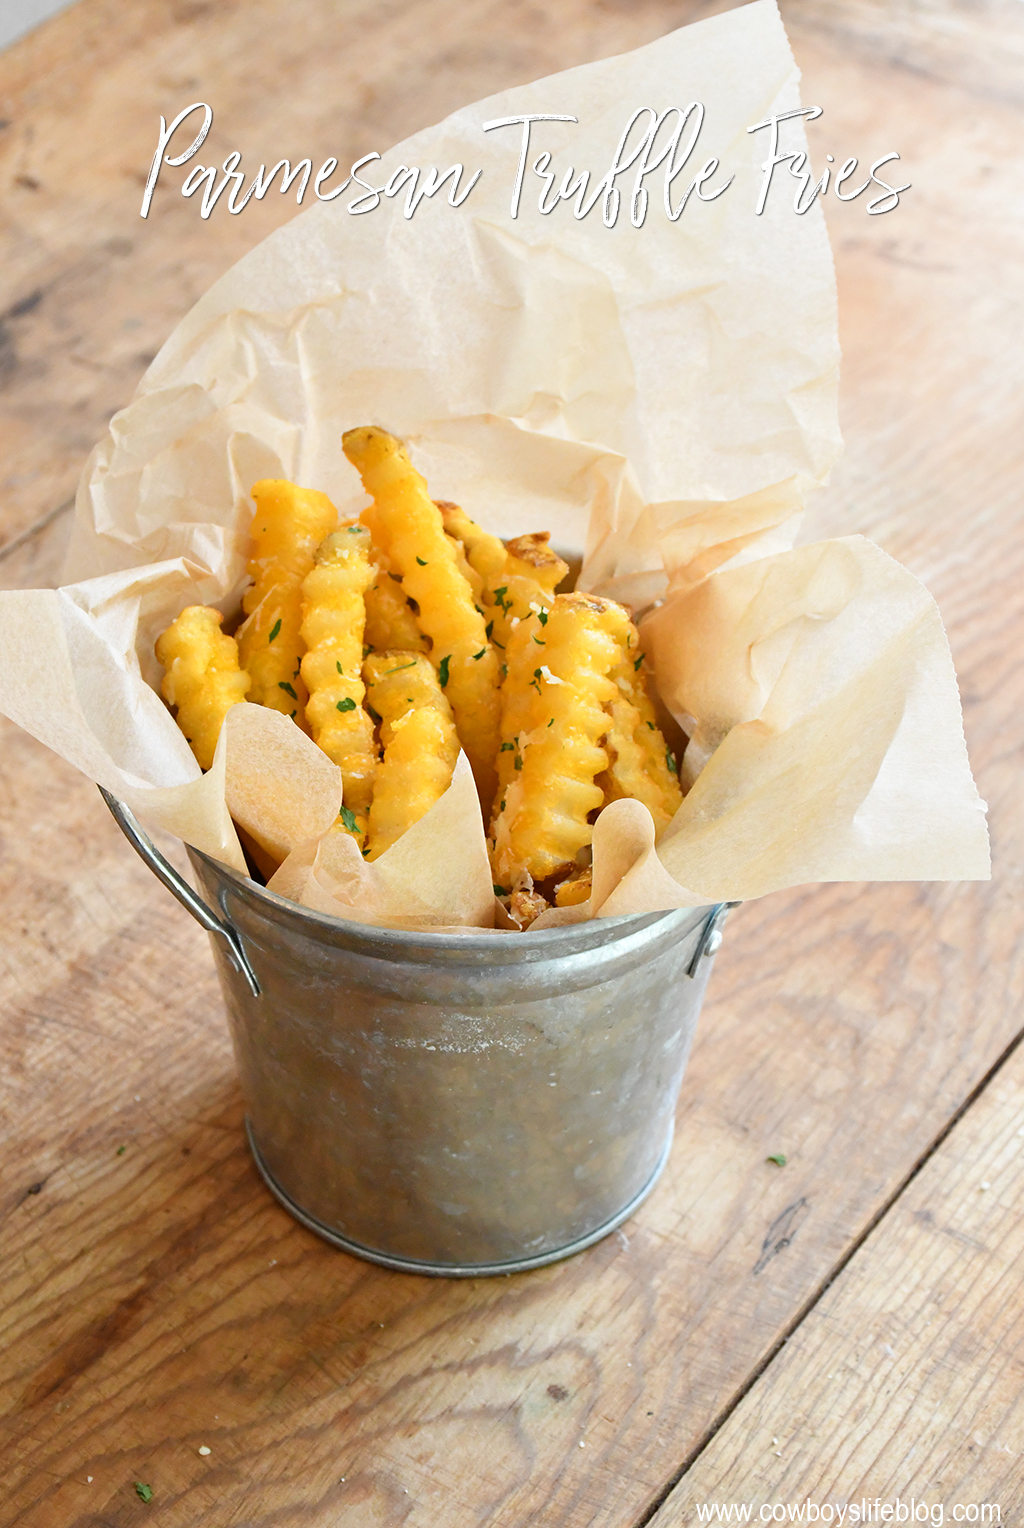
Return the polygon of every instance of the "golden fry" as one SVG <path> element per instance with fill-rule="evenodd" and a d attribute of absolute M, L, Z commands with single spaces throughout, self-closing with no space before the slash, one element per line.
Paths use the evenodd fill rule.
<path fill-rule="evenodd" d="M 683 801 L 676 766 L 657 723 L 654 708 L 647 690 L 638 635 L 631 622 L 626 648 L 612 674 L 618 693 L 610 706 L 611 723 L 606 743 L 609 759 L 609 770 L 599 783 L 604 784 L 606 801 L 631 798 L 643 802 L 649 809 L 659 834 L 668 824 Z"/>
<path fill-rule="evenodd" d="M 519 623 L 534 613 L 542 622 L 553 601 L 555 589 L 568 572 L 568 565 L 548 548 L 549 535 L 545 532 L 527 535 L 511 540 L 507 545 L 506 556 L 501 569 L 487 578 L 486 598 L 493 607 L 489 614 L 493 615 L 492 639 L 499 648 L 506 649 L 512 632 Z"/>
<path fill-rule="evenodd" d="M 523 887 L 512 892 L 509 901 L 508 911 L 510 919 L 521 932 L 529 927 L 550 905 L 542 895 L 533 890 Z"/>
<path fill-rule="evenodd" d="M 250 688 L 250 676 L 239 667 L 238 643 L 221 631 L 222 615 L 218 610 L 200 605 L 186 608 L 158 639 L 155 646 L 156 658 L 166 669 L 160 690 L 168 704 L 177 708 L 176 722 L 188 741 L 201 768 L 206 771 L 211 767 L 224 716 L 232 706 L 244 700 Z"/>
<path fill-rule="evenodd" d="M 435 501 L 441 513 L 446 533 L 461 543 L 469 563 L 484 583 L 492 573 L 500 572 L 505 563 L 506 548 L 499 538 L 485 531 L 464 512 L 461 507 L 448 501 Z"/>
<path fill-rule="evenodd" d="M 368 656 L 363 667 L 369 705 L 381 719 L 382 762 L 378 767 L 370 810 L 367 858 L 374 861 L 431 808 L 448 787 L 458 758 L 459 744 L 451 708 L 428 658 L 419 654 L 397 651 Z"/>
<path fill-rule="evenodd" d="M 619 661 L 630 623 L 625 610 L 610 600 L 582 594 L 556 596 L 544 624 L 532 615 L 511 632 L 502 734 L 502 759 L 511 758 L 511 770 L 492 822 L 495 844 L 493 862 L 495 883 L 512 890 L 528 871 L 536 883 L 575 867 L 577 852 L 592 840 L 589 815 L 603 804 L 603 793 L 594 778 L 608 767 L 608 756 L 601 744 L 611 721 L 605 709 L 618 692 L 609 675 Z"/>
<path fill-rule="evenodd" d="M 338 826 L 363 842 L 378 756 L 373 724 L 362 703 L 366 691 L 361 677 L 365 618 L 364 595 L 375 577 L 369 531 L 356 521 L 329 535 L 317 550 L 315 566 L 303 581 L 301 638 L 307 649 L 301 661 L 301 678 L 310 695 L 304 712 L 314 741 L 341 769 L 343 778 L 343 807 Z"/>
<path fill-rule="evenodd" d="M 555 906 L 562 907 L 579 905 L 589 900 L 592 890 L 592 867 L 588 866 L 581 869 L 561 882 L 555 889 Z"/>
<path fill-rule="evenodd" d="M 383 430 L 369 425 L 345 433 L 342 447 L 376 502 L 363 516 L 393 566 L 402 576 L 404 594 L 418 605 L 418 626 L 431 639 L 430 657 L 454 714 L 459 736 L 469 758 L 485 809 L 493 797 L 500 718 L 498 691 L 499 660 L 486 635 L 486 621 L 475 605 L 472 590 L 458 569 L 454 549 L 446 535 L 440 511 L 430 497 L 423 477 L 413 468 L 403 444 Z"/>
<path fill-rule="evenodd" d="M 391 572 L 388 558 L 375 544 L 374 555 L 377 566 L 375 581 L 365 595 L 366 623 L 364 637 L 365 644 L 373 651 L 400 649 L 426 652 L 430 645 L 419 629 L 414 613 L 403 591 L 400 576 Z"/>
<path fill-rule="evenodd" d="M 247 568 L 255 583 L 242 600 L 248 618 L 238 633 L 241 662 L 252 678 L 251 700 L 289 715 L 304 727 L 304 710 L 308 695 L 299 671 L 304 645 L 300 635 L 302 582 L 313 568 L 315 550 L 337 524 L 337 511 L 325 494 L 281 480 L 261 480 L 251 490 L 257 508 L 252 523 L 253 553 Z"/>

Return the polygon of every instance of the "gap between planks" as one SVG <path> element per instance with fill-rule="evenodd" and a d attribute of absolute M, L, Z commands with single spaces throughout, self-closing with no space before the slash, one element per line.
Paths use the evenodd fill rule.
<path fill-rule="evenodd" d="M 75 500 L 72 496 L 49 511 L 11 540 L 0 546 L 0 564 L 56 522 L 60 517 L 74 508 Z"/>

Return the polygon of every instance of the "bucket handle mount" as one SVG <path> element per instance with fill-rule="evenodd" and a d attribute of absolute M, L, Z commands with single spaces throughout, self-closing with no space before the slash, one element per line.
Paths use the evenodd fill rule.
<path fill-rule="evenodd" d="M 260 985 L 247 957 L 239 934 L 229 921 L 218 917 L 155 846 L 126 804 L 100 786 L 100 792 L 108 808 L 127 839 L 140 857 L 158 879 L 205 930 L 225 941 L 229 958 L 236 969 L 247 982 L 254 996 L 261 996 Z"/>

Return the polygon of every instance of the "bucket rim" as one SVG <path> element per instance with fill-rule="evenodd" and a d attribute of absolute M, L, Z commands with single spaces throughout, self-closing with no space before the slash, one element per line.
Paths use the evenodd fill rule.
<path fill-rule="evenodd" d="M 704 917 L 716 904 L 710 902 L 696 906 L 593 919 L 535 931 L 517 932 L 497 929 L 469 929 L 461 933 L 384 927 L 317 911 L 278 894 L 190 844 L 185 846 L 190 857 L 203 863 L 241 899 L 263 905 L 279 919 L 290 919 L 309 929 L 349 937 L 377 947 L 382 954 L 394 949 L 431 951 L 474 952 L 483 955 L 500 950 L 510 954 L 517 949 L 535 959 L 556 954 L 573 943 L 578 951 L 580 938 L 590 934 L 587 943 L 601 944 L 633 935 L 670 919 L 682 924 L 691 918 Z"/>

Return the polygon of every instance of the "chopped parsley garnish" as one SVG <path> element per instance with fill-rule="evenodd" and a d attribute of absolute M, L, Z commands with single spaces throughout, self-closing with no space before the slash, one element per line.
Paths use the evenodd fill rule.
<path fill-rule="evenodd" d="M 474 661 L 478 660 L 484 656 L 486 651 L 486 648 L 481 650 L 473 655 Z"/>
<path fill-rule="evenodd" d="M 346 806 L 342 806 L 339 815 L 344 826 L 349 832 L 354 833 L 358 831 L 358 827 L 357 820 L 353 811 Z"/>
<path fill-rule="evenodd" d="M 419 566 L 424 567 L 428 565 L 426 561 L 417 556 L 416 561 Z"/>
<path fill-rule="evenodd" d="M 446 687 L 449 677 L 450 655 L 446 655 L 440 662 L 438 669 L 439 684 L 442 689 Z"/>
<path fill-rule="evenodd" d="M 542 669 L 539 667 L 534 670 L 534 675 L 530 685 L 536 689 L 538 694 L 541 694 L 540 682 L 539 682 L 542 675 Z"/>
<path fill-rule="evenodd" d="M 271 631 L 268 638 L 268 643 L 272 643 L 280 633 L 282 622 L 281 618 L 278 618 Z"/>
<path fill-rule="evenodd" d="M 516 771 L 520 771 L 523 766 L 523 760 L 521 755 L 517 754 L 514 760 L 514 767 Z"/>
<path fill-rule="evenodd" d="M 416 666 L 415 665 L 416 660 L 414 659 L 405 664 L 397 666 L 385 672 L 385 676 Z"/>
<path fill-rule="evenodd" d="M 354 710 L 356 707 L 356 703 L 352 697 L 345 697 L 344 699 L 336 703 L 336 708 L 339 712 L 344 713 Z"/>
<path fill-rule="evenodd" d="M 496 884 L 492 884 L 492 889 L 496 897 L 497 896 L 502 896 L 509 895 L 508 891 L 504 888 Z"/>
<path fill-rule="evenodd" d="M 286 681 L 280 681 L 277 686 L 290 695 L 292 699 L 297 701 L 297 696 L 296 692 L 290 683 Z"/>
<path fill-rule="evenodd" d="M 547 624 L 548 616 L 548 612 L 544 610 L 539 610 L 537 614 L 539 622 L 543 626 Z"/>
<path fill-rule="evenodd" d="M 491 640 L 493 631 L 494 623 L 492 619 L 485 627 L 485 634 L 488 640 Z"/>
<path fill-rule="evenodd" d="M 336 667 L 338 674 L 343 676 L 343 669 L 340 661 L 336 660 Z"/>
<path fill-rule="evenodd" d="M 509 751 L 514 751 L 515 745 L 511 742 L 503 742 L 500 747 L 500 752 Z"/>
<path fill-rule="evenodd" d="M 666 763 L 668 770 L 674 774 L 678 774 L 678 764 L 671 750 L 666 749 Z"/>
<path fill-rule="evenodd" d="M 400 584 L 402 581 L 401 575 L 397 574 L 393 572 L 389 572 L 388 576 Z"/>
<path fill-rule="evenodd" d="M 547 725 L 549 728 L 553 726 L 555 721 L 555 717 L 552 717 Z"/>
<path fill-rule="evenodd" d="M 544 640 L 537 638 L 534 634 L 532 640 L 539 645 L 546 645 Z"/>
<path fill-rule="evenodd" d="M 640 667 L 644 660 L 644 655 L 642 652 L 635 661 L 633 666 L 635 671 L 638 671 Z"/>

